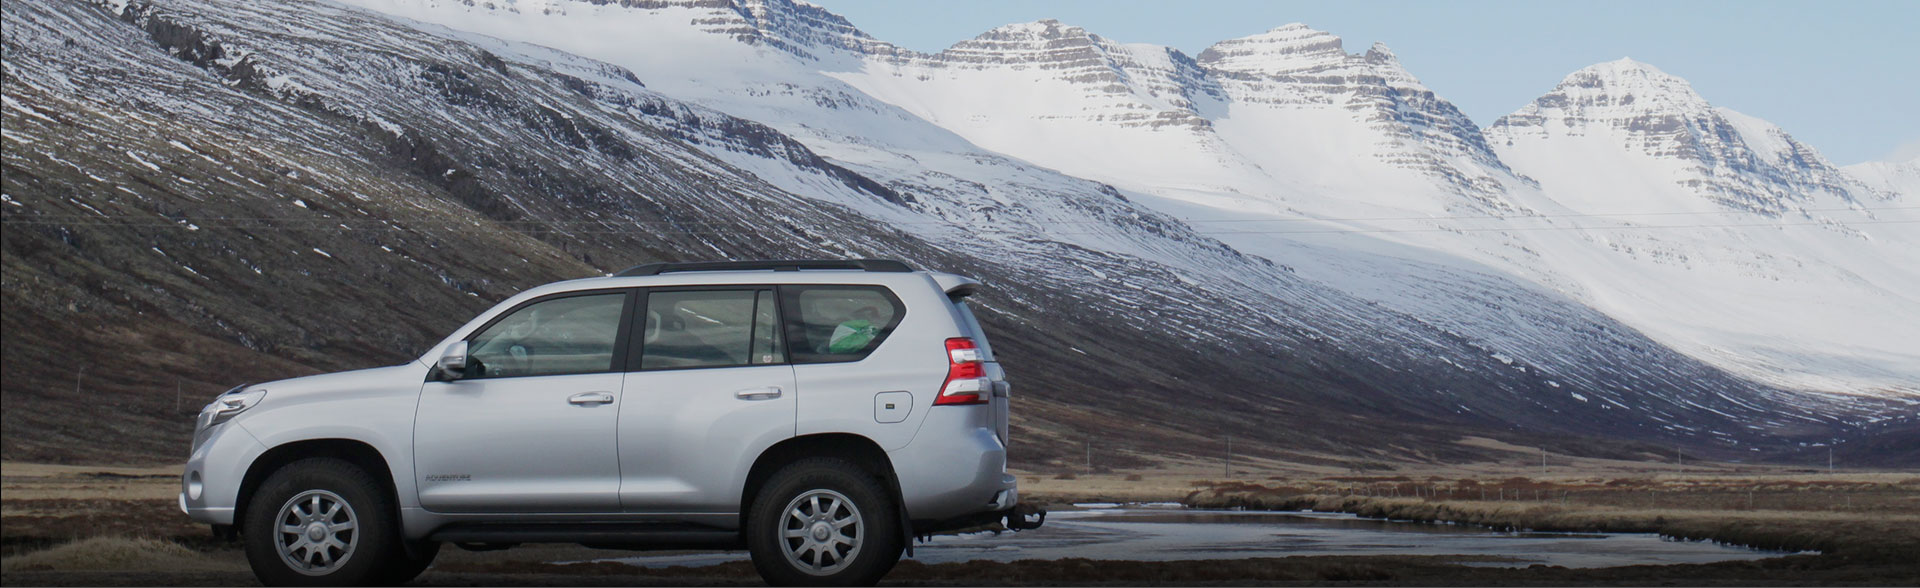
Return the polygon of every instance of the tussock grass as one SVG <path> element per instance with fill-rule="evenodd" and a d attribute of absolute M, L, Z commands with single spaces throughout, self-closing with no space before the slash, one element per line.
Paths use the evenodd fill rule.
<path fill-rule="evenodd" d="M 232 565 L 216 561 L 204 554 L 169 541 L 147 538 L 104 536 L 83 539 L 62 544 L 46 549 L 8 557 L 0 562 L 0 571 L 10 572 L 33 571 L 90 571 L 113 570 L 142 571 L 209 571 L 232 569 Z"/>
<path fill-rule="evenodd" d="M 204 551 L 222 544 L 207 531 L 207 527 L 193 521 L 180 513 L 175 500 L 65 499 L 13 499 L 10 495 L 0 502 L 0 554 L 7 558 L 93 537 L 139 537 L 159 539 Z"/>

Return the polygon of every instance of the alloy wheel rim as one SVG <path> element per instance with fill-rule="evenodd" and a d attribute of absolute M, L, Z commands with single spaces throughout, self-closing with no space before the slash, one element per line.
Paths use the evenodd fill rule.
<path fill-rule="evenodd" d="M 357 527 L 358 519 L 351 505 L 337 494 L 331 491 L 315 489 L 299 493 L 283 504 L 276 519 L 275 545 L 284 562 L 294 571 L 307 575 L 318 576 L 330 574 L 345 564 L 353 555 L 360 534 Z"/>
<path fill-rule="evenodd" d="M 812 575 L 829 575 L 845 569 L 859 555 L 865 534 L 864 519 L 855 503 L 843 494 L 832 490 L 818 489 L 802 493 L 787 504 L 779 530 L 779 541 L 788 563 L 797 570 Z"/>

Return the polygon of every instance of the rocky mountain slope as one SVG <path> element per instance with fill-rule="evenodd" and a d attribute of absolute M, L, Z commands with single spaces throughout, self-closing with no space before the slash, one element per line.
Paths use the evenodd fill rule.
<path fill-rule="evenodd" d="M 1109 184 L 1242 252 L 1282 263 L 1336 289 L 1418 317 L 1448 317 L 1458 331 L 1491 341 L 1509 337 L 1468 288 L 1449 298 L 1356 278 L 1344 252 L 1379 253 L 1362 266 L 1406 265 L 1400 276 L 1436 266 L 1538 287 L 1596 308 L 1671 347 L 1748 378 L 1791 389 L 1913 398 L 1920 393 L 1920 347 L 1898 333 L 1920 329 L 1913 204 L 1894 191 L 1870 189 L 1773 125 L 1709 104 L 1682 81 L 1642 65 L 1607 64 L 1579 72 L 1536 103 L 1484 132 L 1408 72 L 1384 45 L 1350 55 L 1334 35 L 1296 24 L 1217 44 L 1193 58 L 1168 47 L 1115 41 L 1056 20 L 1006 25 L 932 55 L 905 50 L 871 37 L 819 6 L 785 0 L 602 2 L 546 0 L 490 4 L 405 0 L 365 3 L 371 9 L 473 32 L 546 45 L 622 65 L 648 78 L 656 89 L 772 125 L 836 160 L 861 163 L 875 177 L 921 169 L 926 159 L 889 160 L 896 152 L 981 150 Z M 1588 128 L 1551 136 L 1522 129 L 1542 122 Z M 960 166 L 942 173 L 969 178 L 980 175 Z M 964 138 L 962 148 L 924 138 Z M 1616 130 L 1637 139 L 1597 139 Z"/>
<path fill-rule="evenodd" d="M 1471 263 L 1431 257 L 1382 238 L 1359 246 L 1282 240 L 1286 255 L 1254 255 L 1167 211 L 1161 197 L 1072 176 L 993 152 L 812 67 L 853 51 L 911 59 L 813 7 L 782 3 L 520 4 L 501 19 L 538 14 L 612 32 L 608 56 L 584 56 L 324 2 L 185 1 L 6 3 L 4 136 L 5 458 L 102 461 L 173 458 L 184 446 L 184 411 L 231 383 L 404 360 L 491 302 L 533 284 L 659 260 L 886 255 L 985 279 L 985 317 L 1018 387 L 1016 456 L 1031 468 L 1065 461 L 1093 436 L 1123 447 L 1115 465 L 1215 452 L 1218 435 L 1235 435 L 1237 451 L 1315 464 L 1484 458 L 1454 440 L 1472 433 L 1588 454 L 1633 455 L 1683 442 L 1713 455 L 1790 460 L 1807 443 L 1849 436 L 1900 403 L 1794 394 L 1728 376 L 1569 298 Z"/>

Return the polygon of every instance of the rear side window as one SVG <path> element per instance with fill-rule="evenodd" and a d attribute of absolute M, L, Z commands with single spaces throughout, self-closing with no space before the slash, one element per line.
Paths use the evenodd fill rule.
<path fill-rule="evenodd" d="M 824 363 L 857 361 L 863 359 L 882 344 L 904 317 L 904 308 L 890 290 L 877 286 L 782 286 L 791 359 L 795 363 Z"/>
<path fill-rule="evenodd" d="M 724 290 L 652 291 L 648 295 L 643 319 L 640 369 L 648 370 L 727 367 L 783 363 L 777 319 L 777 308 L 771 290 L 732 289 Z"/>

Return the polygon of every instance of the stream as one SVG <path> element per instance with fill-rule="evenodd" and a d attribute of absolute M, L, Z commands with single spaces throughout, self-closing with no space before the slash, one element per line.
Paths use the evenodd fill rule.
<path fill-rule="evenodd" d="M 926 563 L 1077 558 L 1101 560 L 1162 561 L 1332 555 L 1460 555 L 1465 565 L 1521 567 L 1537 564 L 1578 568 L 1671 564 L 1692 564 L 1777 557 L 1790 554 L 1700 541 L 1680 541 L 1649 533 L 1582 533 L 1508 532 L 1473 526 L 1370 519 L 1339 513 L 1193 510 L 1176 508 L 1097 508 L 1051 513 L 1042 529 L 1015 533 L 981 533 L 940 537 L 915 545 L 913 559 Z M 747 559 L 745 552 L 714 552 L 641 555 L 600 560 L 639 566 L 700 566 Z"/>

